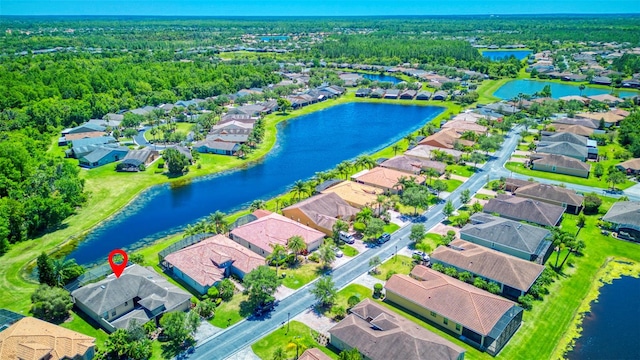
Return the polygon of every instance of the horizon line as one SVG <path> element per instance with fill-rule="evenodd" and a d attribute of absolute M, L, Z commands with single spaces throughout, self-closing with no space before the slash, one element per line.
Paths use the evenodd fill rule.
<path fill-rule="evenodd" d="M 118 17 L 150 17 L 173 18 L 367 18 L 376 17 L 381 18 L 418 17 L 489 17 L 512 16 L 590 16 L 598 17 L 615 16 L 640 16 L 640 12 L 632 13 L 579 13 L 568 12 L 564 13 L 497 13 L 475 14 L 418 14 L 370 15 L 274 15 L 163 15 L 157 14 L 153 15 L 143 14 L 48 14 L 1 14 L 0 18 L 7 17 L 109 17 L 113 16 Z"/>

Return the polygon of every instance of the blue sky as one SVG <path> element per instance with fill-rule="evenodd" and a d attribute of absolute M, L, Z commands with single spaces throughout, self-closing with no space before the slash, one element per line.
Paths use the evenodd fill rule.
<path fill-rule="evenodd" d="M 259 0 L 92 0 L 0 0 L 0 15 L 149 15 L 172 16 L 320 16 L 371 15 L 436 15 L 521 14 L 578 13 L 594 14 L 613 13 L 640 13 L 640 0 L 526 0 L 358 0 L 321 0 L 317 1 L 299 0 L 293 1 Z"/>

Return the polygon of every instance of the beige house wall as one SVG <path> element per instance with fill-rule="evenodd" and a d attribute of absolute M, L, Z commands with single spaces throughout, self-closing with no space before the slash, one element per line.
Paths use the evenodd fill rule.
<path fill-rule="evenodd" d="M 532 169 L 542 171 L 554 173 L 563 174 L 580 177 L 588 178 L 589 171 L 576 169 L 572 169 L 563 167 L 547 165 L 542 165 L 533 163 Z"/>
<path fill-rule="evenodd" d="M 386 293 L 386 300 L 398 305 L 419 315 L 426 320 L 430 322 L 446 329 L 454 333 L 461 335 L 462 333 L 463 326 L 450 319 L 448 319 L 438 313 L 432 314 L 431 310 L 425 308 L 410 301 L 391 291 L 387 290 Z M 445 324 L 445 319 L 447 319 L 447 324 Z"/>
<path fill-rule="evenodd" d="M 303 212 L 298 208 L 293 208 L 289 209 L 282 209 L 282 215 L 297 222 L 307 226 L 324 233 L 328 236 L 332 236 L 332 229 L 327 229 L 322 227 L 318 225 Z M 311 249 L 308 250 L 311 251 Z"/>

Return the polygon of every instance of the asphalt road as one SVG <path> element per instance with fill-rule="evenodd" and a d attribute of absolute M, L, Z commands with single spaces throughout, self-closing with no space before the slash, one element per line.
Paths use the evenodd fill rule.
<path fill-rule="evenodd" d="M 208 360 L 213 359 L 223 359 L 236 353 L 283 325 L 287 320 L 301 313 L 315 303 L 315 298 L 309 291 L 312 282 L 281 301 L 267 317 L 256 319 L 252 318 L 244 320 L 206 340 L 197 347 L 193 353 L 183 358 Z M 411 223 L 396 231 L 387 243 L 364 252 L 355 259 L 333 270 L 332 275 L 337 288 L 342 288 L 370 270 L 369 260 L 377 255 L 383 261 L 394 255 L 395 251 L 409 245 L 410 241 L 408 237 L 410 233 Z M 483 166 L 483 170 L 476 173 L 450 195 L 447 199 L 452 201 L 456 208 L 460 206 L 460 193 L 468 188 L 473 195 L 483 187 L 489 179 L 496 179 L 502 176 L 500 171 L 518 144 L 520 127 L 512 129 L 500 150 Z M 444 202 L 429 209 L 415 222 L 422 222 L 428 230 L 446 218 L 442 212 Z"/>

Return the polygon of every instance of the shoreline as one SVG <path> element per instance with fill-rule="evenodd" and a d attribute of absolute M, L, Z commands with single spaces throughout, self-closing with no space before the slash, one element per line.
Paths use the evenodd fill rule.
<path fill-rule="evenodd" d="M 624 276 L 628 276 L 636 278 L 640 278 L 640 264 L 626 258 L 608 257 L 597 272 L 592 287 L 588 290 L 587 294 L 573 314 L 573 318 L 565 332 L 565 336 L 561 338 L 552 354 L 552 358 L 564 359 L 566 354 L 572 350 L 576 342 L 582 336 L 582 326 L 585 316 L 591 309 L 591 304 L 598 299 L 602 287 L 606 285 L 611 284 L 613 280 L 619 279 Z"/>

